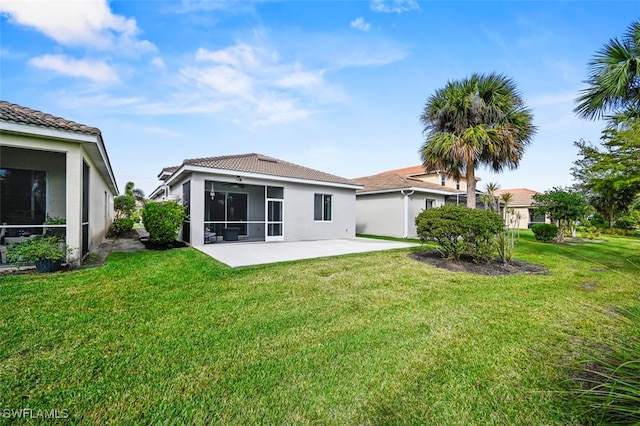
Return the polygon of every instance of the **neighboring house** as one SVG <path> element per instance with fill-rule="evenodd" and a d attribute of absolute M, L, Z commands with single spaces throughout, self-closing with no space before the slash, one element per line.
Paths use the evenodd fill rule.
<path fill-rule="evenodd" d="M 535 215 L 532 205 L 534 201 L 532 197 L 540 192 L 524 188 L 516 188 L 514 189 L 502 189 L 494 191 L 494 194 L 498 197 L 505 193 L 511 193 L 513 196 L 513 200 L 508 203 L 507 208 L 510 212 L 507 219 L 513 221 L 517 229 L 525 229 L 529 228 L 536 223 L 548 223 L 549 221 L 544 215 L 538 216 Z M 504 204 L 501 200 L 500 204 L 502 211 L 504 208 Z"/>
<path fill-rule="evenodd" d="M 353 181 L 263 155 L 253 153 L 246 154 L 184 160 L 180 166 L 163 168 L 158 177 L 163 183 L 149 195 L 150 200 L 178 200 L 186 206 L 189 218 L 184 224 L 181 235 L 182 240 L 195 246 L 238 238 L 245 241 L 287 241 L 344 238 L 355 237 L 356 213 L 355 191 L 363 187 Z"/>
<path fill-rule="evenodd" d="M 441 186 L 452 190 L 466 192 L 466 177 L 462 175 L 460 179 L 454 178 L 451 174 L 445 171 L 430 171 L 421 165 L 417 165 L 404 168 L 391 170 L 382 173 L 380 174 L 394 173 L 403 176 L 414 178 L 426 182 Z M 476 177 L 476 181 L 481 180 Z"/>
<path fill-rule="evenodd" d="M 385 172 L 379 174 L 352 179 L 365 187 L 356 192 L 356 233 L 361 234 L 368 234 L 403 238 L 412 237 L 417 237 L 415 218 L 422 210 L 439 207 L 445 204 L 456 203 L 464 196 L 466 188 L 460 183 L 460 190 L 456 189 L 457 183 L 453 181 L 453 186 L 447 185 L 446 176 L 442 181 L 437 173 L 424 173 L 424 167 L 415 167 Z M 407 176 L 400 173 L 411 173 Z M 436 181 L 432 181 L 435 175 Z"/>
<path fill-rule="evenodd" d="M 83 256 L 102 242 L 113 219 L 113 199 L 118 190 L 100 130 L 4 101 L 0 101 L 0 221 L 3 237 L 1 243 L 18 242 L 32 235 L 42 235 L 53 227 L 43 225 L 48 215 L 67 223 L 57 226 L 66 237 L 67 244 L 74 250 L 67 260 L 73 266 L 79 265 Z"/>

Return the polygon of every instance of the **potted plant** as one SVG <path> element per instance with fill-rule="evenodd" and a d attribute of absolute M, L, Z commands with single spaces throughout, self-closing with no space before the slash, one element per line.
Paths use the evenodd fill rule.
<path fill-rule="evenodd" d="M 38 237 L 30 238 L 20 243 L 11 244 L 7 248 L 7 258 L 9 262 L 14 263 L 20 262 L 31 263 L 35 263 L 36 269 L 40 272 L 53 272 L 59 270 L 63 261 L 72 250 L 67 246 L 62 238 L 57 236 L 50 237 Z"/>

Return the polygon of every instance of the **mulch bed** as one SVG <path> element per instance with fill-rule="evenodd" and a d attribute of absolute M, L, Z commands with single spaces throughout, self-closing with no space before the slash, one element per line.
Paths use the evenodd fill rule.
<path fill-rule="evenodd" d="M 507 264 L 503 264 L 501 261 L 497 260 L 487 263 L 474 263 L 470 257 L 464 256 L 459 260 L 455 260 L 444 258 L 438 250 L 417 252 L 408 255 L 412 258 L 421 262 L 454 272 L 466 272 L 475 274 L 492 276 L 522 274 L 545 274 L 547 271 L 545 267 L 518 260 L 513 260 Z"/>

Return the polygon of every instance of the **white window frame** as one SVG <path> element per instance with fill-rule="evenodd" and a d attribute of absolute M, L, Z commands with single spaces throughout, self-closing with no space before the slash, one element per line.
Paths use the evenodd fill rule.
<path fill-rule="evenodd" d="M 331 222 L 333 218 L 333 205 L 332 194 L 322 193 L 314 193 L 314 222 Z M 321 204 L 321 217 L 319 220 L 316 216 L 316 201 L 320 196 Z M 329 219 L 326 218 L 326 211 L 325 209 L 327 197 L 329 200 Z"/>

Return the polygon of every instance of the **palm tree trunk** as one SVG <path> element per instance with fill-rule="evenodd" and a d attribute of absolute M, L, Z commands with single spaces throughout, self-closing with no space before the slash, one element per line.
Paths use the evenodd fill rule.
<path fill-rule="evenodd" d="M 475 169 L 475 164 L 473 160 L 467 162 L 466 171 L 467 195 L 467 200 L 466 204 L 468 208 L 476 209 L 476 192 Z"/>

